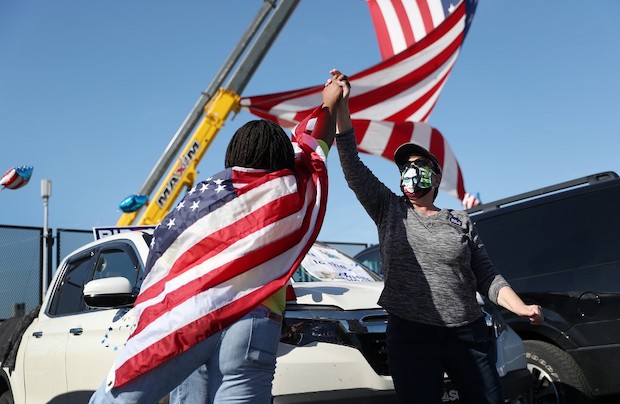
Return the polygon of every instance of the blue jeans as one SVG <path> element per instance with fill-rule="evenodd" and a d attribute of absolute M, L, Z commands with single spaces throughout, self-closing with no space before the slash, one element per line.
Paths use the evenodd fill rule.
<path fill-rule="evenodd" d="M 464 326 L 451 328 L 434 326 L 408 321 L 393 315 L 389 315 L 386 335 L 387 339 L 388 360 L 399 403 L 415 402 L 432 404 L 442 402 L 444 370 L 458 389 L 461 404 L 503 404 L 504 400 L 499 378 L 495 365 L 495 347 L 493 343 L 494 337 L 482 318 Z"/>
<path fill-rule="evenodd" d="M 91 397 L 90 404 L 111 403 L 138 403 L 153 404 L 173 390 L 174 398 L 184 403 L 271 403 L 271 390 L 275 367 L 277 346 L 279 342 L 281 326 L 280 322 L 267 317 L 269 310 L 263 306 L 258 307 L 235 323 L 185 352 L 123 385 L 106 392 L 105 381 Z"/>

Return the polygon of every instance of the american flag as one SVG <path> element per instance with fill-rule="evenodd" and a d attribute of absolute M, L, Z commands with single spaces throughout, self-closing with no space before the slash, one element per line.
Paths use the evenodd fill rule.
<path fill-rule="evenodd" d="M 385 24 L 391 24 L 390 17 L 396 13 L 403 22 L 406 18 L 397 13 L 411 9 L 407 4 L 414 3 L 427 3 L 427 9 L 444 9 L 442 22 L 439 17 L 440 13 L 434 13 L 433 22 L 425 35 L 400 52 L 373 66 L 349 77 L 352 87 L 350 99 L 350 109 L 360 151 L 378 155 L 392 160 L 395 149 L 404 142 L 413 142 L 421 144 L 438 157 L 444 169 L 441 190 L 462 200 L 466 194 L 461 169 L 446 140 L 440 132 L 426 123 L 456 61 L 467 30 L 475 12 L 476 0 L 462 0 L 451 7 L 448 1 L 430 0 L 396 0 L 391 2 L 393 12 L 388 12 L 388 7 L 372 7 L 372 0 L 369 4 L 375 22 L 378 18 L 385 20 Z M 245 97 L 241 101 L 242 107 L 255 115 L 276 121 L 285 126 L 291 126 L 303 118 L 313 106 L 320 103 L 323 85 L 302 89 L 265 95 Z M 387 46 L 384 41 L 387 37 L 378 35 L 381 49 Z"/>
<path fill-rule="evenodd" d="M 466 192 L 465 196 L 462 201 L 462 204 L 465 209 L 469 209 L 480 204 L 481 202 L 479 198 L 479 195 L 474 195 L 467 193 Z"/>
<path fill-rule="evenodd" d="M 195 185 L 176 207 L 156 228 L 146 266 L 147 274 L 134 307 L 137 324 L 108 377 L 107 386 L 120 386 L 186 350 L 233 323 L 285 285 L 317 237 L 324 217 L 327 197 L 327 175 L 324 153 L 316 139 L 305 133 L 311 129 L 316 113 L 294 128 L 293 145 L 296 155 L 296 167 L 275 172 L 237 167 L 227 169 Z"/>
<path fill-rule="evenodd" d="M 378 41 L 382 59 L 387 59 L 403 51 L 410 46 L 421 40 L 428 34 L 439 26 L 456 8 L 459 2 L 458 0 L 367 0 Z M 472 1 L 465 5 L 471 9 L 466 15 L 473 17 L 476 2 Z M 465 34 L 471 22 L 471 17 L 465 28 Z"/>

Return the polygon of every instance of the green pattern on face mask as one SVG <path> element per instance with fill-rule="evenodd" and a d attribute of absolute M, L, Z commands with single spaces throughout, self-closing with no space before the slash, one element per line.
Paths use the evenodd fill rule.
<path fill-rule="evenodd" d="M 432 187 L 432 176 L 434 172 L 431 168 L 427 167 L 419 167 L 412 163 L 412 164 L 403 169 L 401 176 L 401 183 L 404 189 L 405 189 L 409 192 L 415 192 L 416 189 L 424 189 Z"/>
<path fill-rule="evenodd" d="M 418 170 L 419 175 L 418 186 L 421 188 L 430 188 L 432 185 L 432 177 L 433 171 L 430 169 L 426 167 L 419 167 Z"/>

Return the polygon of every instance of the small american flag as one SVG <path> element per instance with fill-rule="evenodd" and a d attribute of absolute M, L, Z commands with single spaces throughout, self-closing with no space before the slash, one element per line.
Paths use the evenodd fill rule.
<path fill-rule="evenodd" d="M 306 126 L 311 128 L 319 109 L 293 130 L 293 145 L 296 155 L 296 167 L 275 172 L 237 167 L 227 169 L 195 185 L 176 207 L 156 228 L 146 266 L 147 274 L 134 308 L 138 324 L 117 359 L 107 381 L 108 388 L 120 386 L 186 350 L 233 323 L 285 285 L 317 237 L 324 217 L 327 197 L 327 174 L 324 153 L 316 139 L 306 133 Z"/>
<path fill-rule="evenodd" d="M 465 209 L 469 209 L 476 206 L 481 204 L 481 202 L 478 194 L 474 195 L 472 194 L 466 193 L 464 198 L 463 199 L 462 204 Z"/>
<path fill-rule="evenodd" d="M 373 20 L 380 18 L 390 23 L 389 15 L 396 13 L 400 21 L 415 22 L 400 13 L 411 9 L 410 3 L 416 3 L 421 8 L 421 3 L 428 3 L 428 9 L 442 9 L 443 19 L 439 18 L 440 13 L 434 13 L 432 28 L 429 24 L 426 34 L 403 50 L 378 64 L 349 77 L 352 87 L 349 105 L 358 143 L 359 150 L 392 160 L 396 147 L 405 142 L 415 142 L 421 144 L 438 157 L 444 169 L 441 186 L 443 191 L 462 200 L 466 193 L 461 169 L 446 140 L 437 129 L 431 127 L 426 123 L 437 101 L 450 72 L 455 64 L 468 27 L 471 22 L 476 4 L 475 0 L 448 1 L 430 0 L 396 0 L 389 2 L 394 12 L 388 13 L 382 2 L 375 12 L 372 8 L 373 1 L 368 2 L 372 13 L 382 11 L 386 14 L 373 15 Z M 321 100 L 322 85 L 303 89 L 265 95 L 246 97 L 241 100 L 242 107 L 255 115 L 276 121 L 285 126 L 291 126 L 298 122 Z M 386 45 L 381 43 L 386 39 L 377 34 L 382 50 Z M 399 49 L 390 45 L 394 52 Z"/>

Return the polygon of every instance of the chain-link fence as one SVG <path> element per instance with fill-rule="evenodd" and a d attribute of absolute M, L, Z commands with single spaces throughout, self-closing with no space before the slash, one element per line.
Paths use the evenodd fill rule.
<path fill-rule="evenodd" d="M 43 228 L 18 226 L 0 225 L 0 320 L 23 314 L 42 303 L 42 296 L 43 240 Z M 57 229 L 55 238 L 50 237 L 49 241 L 56 247 L 49 250 L 54 253 L 49 255 L 49 281 L 61 261 L 70 253 L 76 249 L 94 240 L 93 232 L 86 230 L 64 229 Z"/>
<path fill-rule="evenodd" d="M 23 314 L 42 303 L 42 284 L 41 277 L 43 269 L 43 228 L 18 226 L 0 225 L 0 321 L 18 314 Z M 49 257 L 48 282 L 52 277 L 61 261 L 74 250 L 94 240 L 93 231 L 73 229 L 56 229 L 56 237 L 49 237 L 50 249 Z M 352 256 L 368 245 L 362 243 L 325 242 Z"/>
<path fill-rule="evenodd" d="M 12 226 L 0 225 L 0 320 L 24 313 L 39 305 L 41 300 L 41 277 L 43 242 L 43 229 L 35 227 Z"/>
<path fill-rule="evenodd" d="M 56 264 L 53 270 L 54 272 L 62 260 L 69 254 L 76 249 L 83 246 L 88 243 L 94 241 L 93 231 L 86 230 L 66 229 L 62 229 L 58 228 L 56 232 Z"/>

